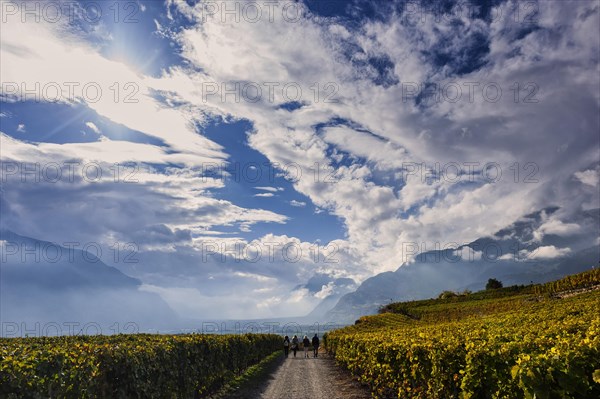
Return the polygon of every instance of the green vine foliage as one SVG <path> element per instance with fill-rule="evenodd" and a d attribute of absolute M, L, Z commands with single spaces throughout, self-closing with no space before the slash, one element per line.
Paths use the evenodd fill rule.
<path fill-rule="evenodd" d="M 251 366 L 280 348 L 280 336 L 264 334 L 228 335 L 178 335 L 174 336 L 139 334 L 133 335 L 20 338 L 0 339 L 0 397 L 5 398 L 199 398 L 208 393 L 216 390 Z"/>
<path fill-rule="evenodd" d="M 562 281 L 541 286 L 525 295 L 520 290 L 513 297 L 464 299 L 448 301 L 431 300 L 394 305 L 405 312 L 393 313 L 389 312 L 362 318 L 360 323 L 327 334 L 324 341 L 328 351 L 334 355 L 338 363 L 348 369 L 362 382 L 369 385 L 375 398 L 453 398 L 570 399 L 600 398 L 600 290 L 593 290 L 560 299 L 536 296 L 537 293 L 562 287 L 571 289 L 583 286 L 597 286 L 599 274 L 596 271 Z M 420 313 L 418 320 L 407 316 L 407 310 Z"/>

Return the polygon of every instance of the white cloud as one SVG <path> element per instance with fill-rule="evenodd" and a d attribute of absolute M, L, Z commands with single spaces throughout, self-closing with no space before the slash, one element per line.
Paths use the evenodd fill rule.
<path fill-rule="evenodd" d="M 270 192 L 276 192 L 283 191 L 284 189 L 280 187 L 276 187 L 264 186 L 260 187 L 253 187 L 257 190 L 267 191 Z"/>
<path fill-rule="evenodd" d="M 556 248 L 553 244 L 548 246 L 543 246 L 539 247 L 535 250 L 526 255 L 528 259 L 551 259 L 561 257 L 567 255 L 571 252 L 570 248 Z"/>
<path fill-rule="evenodd" d="M 473 250 L 472 248 L 467 246 L 464 246 L 454 251 L 454 256 L 460 258 L 462 261 L 467 262 L 471 262 L 478 261 L 482 259 L 482 252 L 480 251 Z"/>
<path fill-rule="evenodd" d="M 23 123 L 19 124 L 18 124 L 17 128 L 17 132 L 24 133 L 26 132 L 26 128 L 25 124 L 21 124 Z"/>
<path fill-rule="evenodd" d="M 85 125 L 94 132 L 98 134 L 100 134 L 100 131 L 98 127 L 92 122 L 86 122 Z"/>
<path fill-rule="evenodd" d="M 534 233 L 534 237 L 538 241 L 542 239 L 544 235 L 549 234 L 553 234 L 561 236 L 567 236 L 575 234 L 581 231 L 583 229 L 578 224 L 572 223 L 564 223 L 557 219 L 552 219 L 543 223 Z"/>
<path fill-rule="evenodd" d="M 169 305 L 185 318 L 211 319 L 246 319 L 284 315 L 291 317 L 297 317 L 306 314 L 318 303 L 318 299 L 312 297 L 307 290 L 297 290 L 291 293 L 283 287 L 278 288 L 276 283 L 271 283 L 272 287 L 262 287 L 267 283 L 250 279 L 245 279 L 244 284 L 236 287 L 236 295 L 232 295 L 230 287 L 208 295 L 195 288 L 181 287 L 165 287 L 149 284 L 143 285 L 141 289 L 145 291 L 157 293 L 166 300 Z"/>
<path fill-rule="evenodd" d="M 330 295 L 334 292 L 335 285 L 332 281 L 326 285 L 323 285 L 321 290 L 313 295 L 315 296 L 315 297 L 320 299 L 324 299 Z"/>
<path fill-rule="evenodd" d="M 306 202 L 294 200 L 291 200 L 290 203 L 291 206 L 298 207 L 304 207 L 306 206 Z"/>
<path fill-rule="evenodd" d="M 203 100 L 193 94 L 191 87 L 201 88 L 202 82 L 262 81 L 296 82 L 306 94 L 314 82 L 336 82 L 338 103 L 317 102 L 305 97 L 305 107 L 293 112 L 276 111 L 276 105 L 285 101 L 276 90 L 274 100 L 254 103 L 226 101 L 219 97 L 209 98 L 207 104 L 213 111 L 251 120 L 255 128 L 249 143 L 273 162 L 299 165 L 303 175 L 295 184 L 295 189 L 308 196 L 317 207 L 327 209 L 345 221 L 349 239 L 364 254 L 361 263 L 371 271 L 394 270 L 403 256 L 402 242 L 465 242 L 493 232 L 511 223 L 523 214 L 539 208 L 548 200 L 546 188 L 551 178 L 538 170 L 578 167 L 564 161 L 571 151 L 583 151 L 571 143 L 564 153 L 556 154 L 554 148 L 565 143 L 562 134 L 547 136 L 558 125 L 549 118 L 542 128 L 531 113 L 569 118 L 580 113 L 547 99 L 532 108 L 514 104 L 513 96 L 505 95 L 495 104 L 480 97 L 471 103 L 465 95 L 459 103 L 443 102 L 422 110 L 403 99 L 402 85 L 384 87 L 374 85 L 369 76 L 341 61 L 349 48 L 343 41 L 343 30 L 332 29 L 309 16 L 299 25 L 276 19 L 273 23 L 237 24 L 208 20 L 196 28 L 183 31 L 178 38 L 186 50 L 183 55 L 205 72 L 196 74 L 174 69 L 165 79 L 181 99 L 195 103 Z M 465 24 L 458 28 L 448 22 L 430 21 L 408 27 L 398 18 L 365 23 L 364 34 L 355 32 L 354 43 L 368 54 L 387 54 L 395 65 L 396 74 L 406 82 L 436 81 L 442 84 L 454 81 L 460 85 L 473 81 L 483 84 L 495 82 L 508 90 L 516 80 L 526 79 L 536 67 L 538 81 L 551 91 L 571 86 L 574 95 L 583 98 L 592 92 L 578 81 L 570 84 L 554 79 L 555 68 L 540 73 L 538 60 L 523 58 L 518 66 L 505 67 L 512 48 L 506 44 L 516 26 L 486 27 L 484 21 L 463 19 Z M 485 71 L 458 77 L 423 60 L 422 53 L 439 43 L 456 50 L 464 46 L 463 35 L 477 32 L 491 41 L 491 59 Z M 472 186 L 446 179 L 427 184 L 419 175 L 411 175 L 399 190 L 396 182 L 379 180 L 382 172 L 400 174 L 403 162 L 422 162 L 429 166 L 467 163 L 477 165 Z M 570 30 L 570 34 L 583 49 L 583 53 L 570 52 L 571 62 L 586 62 L 594 47 L 585 36 Z M 350 119 L 362 128 L 330 127 L 318 132 L 313 127 L 337 117 Z M 483 165 L 494 161 L 502 171 L 502 180 L 491 182 L 481 177 Z M 517 45 L 543 48 L 545 39 L 534 34 L 517 41 Z M 367 160 L 367 165 L 354 162 L 346 166 L 335 165 L 343 156 L 337 149 Z M 534 162 L 538 169 L 533 175 L 537 183 L 523 182 L 532 169 L 525 169 L 526 162 Z M 578 165 L 598 156 L 592 147 L 584 150 Z M 309 40 L 311 44 L 300 57 L 292 43 Z M 196 12 L 184 2 L 173 2 L 188 16 Z M 549 7 L 539 11 L 549 19 L 562 18 Z M 519 161 L 520 174 L 515 182 L 510 167 Z M 291 41 L 273 43 L 269 38 L 287 36 Z M 581 69 L 588 79 L 599 80 L 589 70 Z M 580 31 L 593 32 L 591 20 Z M 552 64 L 557 52 L 549 55 L 545 63 Z M 329 177 L 331 181 L 314 180 L 316 175 Z M 443 36 L 454 28 L 464 32 Z M 400 212 L 413 209 L 409 216 Z M 537 144 L 523 145 L 523 140 Z M 556 203 L 565 201 L 557 196 Z"/>
<path fill-rule="evenodd" d="M 58 83 L 61 89 L 59 102 L 83 104 L 109 120 L 164 141 L 164 146 L 125 141 L 126 137 L 119 141 L 113 141 L 104 136 L 98 142 L 61 144 L 25 142 L 1 133 L 3 160 L 44 163 L 77 161 L 81 166 L 76 171 L 76 180 L 45 185 L 47 190 L 70 201 L 91 206 L 65 206 L 61 212 L 52 211 L 52 218 L 43 218 L 46 206 L 30 209 L 31 221 L 20 220 L 14 215 L 13 224 L 27 226 L 30 232 L 39 234 L 38 238 L 52 238 L 69 234 L 89 236 L 90 240 L 102 242 L 115 236 L 125 239 L 132 224 L 143 230 L 145 224 L 164 224 L 167 228 L 206 232 L 213 226 L 240 224 L 240 230 L 249 230 L 252 224 L 262 222 L 284 223 L 288 218 L 269 211 L 241 208 L 229 201 L 215 199 L 209 189 L 223 187 L 223 180 L 201 176 L 202 167 L 208 163 L 222 164 L 228 156 L 221 147 L 200 134 L 194 124 L 203 118 L 197 107 L 176 107 L 156 100 L 152 92 L 155 79 L 143 76 L 133 67 L 107 59 L 63 23 L 50 24 L 41 19 L 41 23 L 22 23 L 19 18 L 9 18 L 2 28 L 0 57 L 4 81 L 22 82 L 17 91 L 3 92 L 2 97 L 23 98 L 22 87 L 28 88 Z M 42 220 L 53 218 L 68 220 L 86 218 L 95 228 L 77 232 L 76 226 L 56 232 Z M 102 177 L 94 183 L 81 178 L 82 167 L 92 162 L 102 167 Z M 137 203 L 139 213 L 145 215 L 144 221 L 123 211 L 117 224 L 111 222 L 115 216 L 114 209 L 125 209 L 132 203 Z M 90 82 L 100 87 L 103 94 L 97 101 L 92 101 L 80 90 L 82 85 Z M 7 188 L 4 194 L 21 203 L 27 194 L 27 187 L 15 185 Z M 137 164 L 135 173 L 126 170 L 117 178 L 111 167 L 117 164 Z M 106 191 L 102 206 L 94 206 L 89 197 L 97 189 Z M 76 82 L 81 83 L 71 96 L 62 82 Z M 97 125 L 89 120 L 85 125 L 94 132 L 101 133 Z M 113 96 L 115 83 L 122 91 L 118 100 Z M 149 164 L 164 165 L 165 170 L 157 170 Z M 132 101 L 125 101 L 125 95 L 133 93 Z M 165 251 L 173 251 L 173 245 L 164 245 Z M 159 248 L 155 243 L 146 248 Z M 42 96 L 39 101 L 51 100 Z M 123 181 L 129 177 L 133 181 Z"/>
<path fill-rule="evenodd" d="M 517 261 L 521 258 L 514 253 L 506 253 L 498 257 L 498 260 Z M 523 254 L 520 254 L 518 255 L 525 256 L 527 255 L 524 252 Z"/>
<path fill-rule="evenodd" d="M 573 175 L 584 184 L 588 185 L 592 187 L 598 187 L 600 180 L 600 168 L 596 168 L 598 169 L 593 169 L 577 172 Z"/>
<path fill-rule="evenodd" d="M 95 111 L 113 121 L 162 140 L 172 149 L 184 154 L 188 154 L 195 165 L 213 161 L 221 161 L 226 157 L 221 147 L 198 133 L 193 126 L 193 122 L 201 118 L 201 114 L 190 109 L 178 109 L 166 107 L 152 97 L 152 79 L 142 76 L 129 66 L 105 58 L 69 30 L 62 20 L 55 24 L 45 22 L 43 17 L 40 23 L 23 23 L 20 18 L 9 18 L 3 25 L 0 53 L 4 82 L 21 82 L 16 87 L 3 85 L 3 97 L 22 99 L 26 98 L 22 88 L 52 87 L 53 91 L 37 89 L 37 101 L 57 101 L 65 103 L 83 103 Z M 115 101 L 115 87 L 123 92 Z M 69 88 L 68 82 L 80 83 L 73 89 Z M 93 86 L 94 90 L 82 89 Z M 9 50 L 19 48 L 18 52 Z"/>
<path fill-rule="evenodd" d="M 79 205 L 50 210 L 48 200 L 29 204 L 27 220 L 18 214 L 11 215 L 9 209 L 4 209 L 7 224 L 15 229 L 22 225 L 37 233 L 39 238 L 60 239 L 67 242 L 77 237 L 87 237 L 91 241 L 109 244 L 117 236 L 126 242 L 132 225 L 139 231 L 146 227 L 159 224 L 172 229 L 189 230 L 205 234 L 213 227 L 238 223 L 247 227 L 259 222 L 285 223 L 287 217 L 266 210 L 241 208 L 229 201 L 215 199 L 209 195 L 209 190 L 223 187 L 223 180 L 201 176 L 196 170 L 188 168 L 168 168 L 158 171 L 144 163 L 168 163 L 171 158 L 175 164 L 182 154 L 167 154 L 160 147 L 144 144 L 106 140 L 97 142 L 60 144 L 48 143 L 26 143 L 0 133 L 3 161 L 25 163 L 37 162 L 43 167 L 50 165 L 60 165 L 60 180 L 42 179 L 36 185 L 10 184 L 20 181 L 21 175 L 18 170 L 4 176 L 8 183 L 3 188 L 3 197 L 11 199 L 12 203 L 27 203 L 32 189 L 43 190 L 49 196 L 63 197 L 67 203 Z M 68 229 L 55 230 L 54 226 L 61 220 L 85 220 L 90 221 L 91 227 L 75 223 Z M 114 209 L 127 209 L 133 205 L 138 211 L 134 213 L 126 212 L 119 213 L 119 222 L 115 221 Z M 137 167 L 119 168 L 119 175 L 115 171 L 115 164 L 123 165 L 134 163 Z M 144 238 L 140 236 L 138 244 L 143 247 Z M 97 198 L 98 190 L 107 194 Z M 92 173 L 87 168 L 92 165 Z"/>
<path fill-rule="evenodd" d="M 272 193 L 258 193 L 260 194 L 255 194 L 254 197 L 274 197 L 274 194 Z"/>
<path fill-rule="evenodd" d="M 236 272 L 232 275 L 243 278 L 247 278 L 256 280 L 260 282 L 267 282 L 274 281 L 275 279 L 271 277 L 264 276 L 256 274 L 244 272 Z"/>

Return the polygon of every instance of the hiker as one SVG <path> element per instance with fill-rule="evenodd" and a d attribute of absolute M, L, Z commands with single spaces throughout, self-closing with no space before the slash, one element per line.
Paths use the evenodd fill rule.
<path fill-rule="evenodd" d="M 312 339 L 313 353 L 313 357 L 318 357 L 318 351 L 320 343 L 319 339 L 317 334 L 316 333 Z"/>
<path fill-rule="evenodd" d="M 306 358 L 308 358 L 308 350 L 311 343 L 307 336 L 305 335 L 303 339 L 303 346 L 305 357 Z"/>
<path fill-rule="evenodd" d="M 289 337 L 286 335 L 284 338 L 283 344 L 284 350 L 284 354 L 286 358 L 287 358 L 289 354 L 289 350 L 290 342 Z"/>
<path fill-rule="evenodd" d="M 298 349 L 299 343 L 298 337 L 295 334 L 292 340 L 292 349 L 294 357 L 296 357 L 296 353 Z"/>

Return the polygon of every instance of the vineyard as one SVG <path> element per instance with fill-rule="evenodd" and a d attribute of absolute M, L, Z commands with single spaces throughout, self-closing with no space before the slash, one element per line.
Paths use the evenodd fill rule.
<path fill-rule="evenodd" d="M 257 363 L 280 348 L 280 338 L 275 335 L 257 334 L 235 335 L 181 335 L 171 336 L 141 334 L 137 335 L 50 337 L 0 339 L 0 397 L 7 398 L 199 398 L 218 389 L 250 366 Z"/>
<path fill-rule="evenodd" d="M 334 354 L 337 362 L 349 370 L 362 382 L 370 386 L 375 398 L 534 398 L 538 399 L 569 398 L 600 398 L 600 290 L 593 289 L 560 300 L 552 294 L 565 290 L 596 288 L 600 282 L 600 269 L 591 271 L 543 285 L 507 288 L 460 295 L 451 298 L 391 304 L 383 308 L 380 315 L 362 317 L 355 325 L 329 333 L 325 342 L 328 351 Z"/>

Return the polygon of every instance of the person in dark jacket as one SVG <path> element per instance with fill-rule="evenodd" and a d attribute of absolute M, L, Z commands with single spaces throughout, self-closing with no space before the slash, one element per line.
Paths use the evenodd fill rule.
<path fill-rule="evenodd" d="M 317 334 L 316 333 L 312 339 L 313 353 L 314 358 L 318 357 L 318 353 L 320 342 L 320 341 Z"/>
<path fill-rule="evenodd" d="M 283 344 L 284 350 L 284 354 L 286 358 L 288 357 L 289 353 L 290 341 L 288 336 L 285 336 L 284 339 Z"/>
<path fill-rule="evenodd" d="M 306 335 L 305 335 L 303 339 L 303 346 L 305 357 L 306 358 L 308 358 L 308 350 L 310 346 L 311 342 Z"/>
<path fill-rule="evenodd" d="M 299 343 L 298 337 L 295 334 L 292 340 L 292 349 L 294 357 L 296 357 L 296 353 L 298 349 Z"/>

